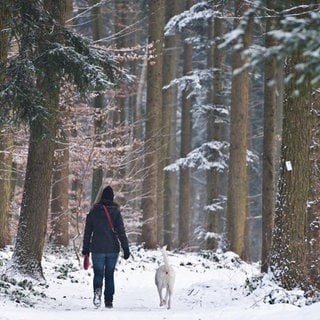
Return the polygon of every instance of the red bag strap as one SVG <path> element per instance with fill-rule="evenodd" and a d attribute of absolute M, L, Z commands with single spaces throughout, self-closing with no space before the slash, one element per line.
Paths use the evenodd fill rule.
<path fill-rule="evenodd" d="M 107 207 L 104 205 L 102 205 L 103 208 L 107 219 L 110 227 L 114 234 L 117 236 L 117 234 L 115 230 L 113 225 L 112 220 L 108 211 Z"/>

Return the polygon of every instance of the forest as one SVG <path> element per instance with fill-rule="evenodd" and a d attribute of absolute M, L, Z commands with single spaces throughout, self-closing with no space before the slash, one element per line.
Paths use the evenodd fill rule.
<path fill-rule="evenodd" d="M 0 249 L 13 244 L 13 255 L 7 270 L 37 279 L 44 277 L 41 262 L 46 245 L 72 247 L 80 256 L 85 217 L 92 205 L 98 200 L 103 187 L 112 185 L 121 208 L 130 242 L 141 244 L 148 250 L 164 244 L 171 250 L 234 252 L 246 261 L 260 261 L 262 272 L 270 271 L 285 289 L 302 288 L 308 295 L 317 296 L 320 288 L 320 170 L 319 93 L 320 71 L 320 6 L 318 1 L 296 0 L 201 0 L 126 0 L 2 0 L 0 7 Z"/>

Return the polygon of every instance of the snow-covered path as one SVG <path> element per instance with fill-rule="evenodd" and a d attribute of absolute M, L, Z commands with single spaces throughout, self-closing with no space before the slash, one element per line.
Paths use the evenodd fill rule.
<path fill-rule="evenodd" d="M 47 297 L 44 299 L 30 295 L 29 300 L 34 302 L 34 307 L 28 308 L 11 301 L 1 293 L 0 298 L 0 320 L 54 320 L 58 319 L 75 320 L 101 319 L 116 320 L 141 319 L 156 320 L 160 319 L 191 320 L 236 320 L 254 319 L 265 320 L 294 320 L 299 319 L 320 320 L 320 303 L 307 307 L 300 308 L 289 304 L 269 304 L 263 302 L 264 295 L 262 291 L 246 296 L 244 285 L 246 278 L 258 273 L 257 267 L 240 261 L 231 253 L 221 256 L 219 261 L 208 260 L 196 254 L 170 254 L 169 259 L 176 271 L 176 281 L 171 311 L 160 306 L 154 280 L 155 269 L 162 261 L 160 252 L 146 252 L 142 249 L 133 253 L 135 258 L 127 261 L 120 259 L 117 267 L 116 278 L 116 292 L 114 300 L 114 308 L 110 310 L 103 307 L 95 309 L 92 304 L 92 270 L 85 271 L 80 268 L 75 259 L 65 256 L 58 258 L 52 254 L 46 255 L 43 265 L 49 287 L 43 290 Z"/>

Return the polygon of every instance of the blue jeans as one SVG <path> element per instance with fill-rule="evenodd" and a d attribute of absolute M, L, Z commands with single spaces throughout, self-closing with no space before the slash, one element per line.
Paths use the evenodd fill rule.
<path fill-rule="evenodd" d="M 93 286 L 94 292 L 98 288 L 102 289 L 103 283 L 103 278 L 105 278 L 105 284 L 104 297 L 105 301 L 112 302 L 115 289 L 114 282 L 114 273 L 116 264 L 118 259 L 119 253 L 92 253 L 92 259 L 94 274 L 93 282 Z"/>

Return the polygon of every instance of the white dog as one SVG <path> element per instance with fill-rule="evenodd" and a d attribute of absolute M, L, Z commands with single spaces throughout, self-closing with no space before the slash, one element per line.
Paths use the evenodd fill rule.
<path fill-rule="evenodd" d="M 161 248 L 161 249 L 164 261 L 164 265 L 162 265 L 156 270 L 155 279 L 155 284 L 156 284 L 160 299 L 160 306 L 166 305 L 168 310 L 169 309 L 171 308 L 171 296 L 172 296 L 175 279 L 175 272 L 172 266 L 169 265 L 166 249 L 167 245 Z M 163 300 L 162 291 L 164 289 L 166 289 L 166 294 L 164 299 Z"/>

